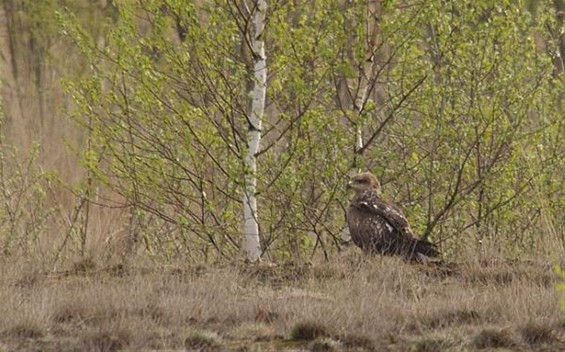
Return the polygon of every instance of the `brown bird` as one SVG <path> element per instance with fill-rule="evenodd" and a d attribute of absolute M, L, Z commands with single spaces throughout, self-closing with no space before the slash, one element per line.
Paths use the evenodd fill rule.
<path fill-rule="evenodd" d="M 435 245 L 425 240 L 415 238 L 412 230 L 406 218 L 400 209 L 394 205 L 385 201 L 381 197 L 381 185 L 375 176 L 369 172 L 363 172 L 353 177 L 347 187 L 354 190 L 355 194 L 350 203 L 347 215 L 347 221 L 352 241 L 365 252 L 387 255 L 397 255 L 402 257 L 406 260 L 420 262 L 425 257 L 438 257 L 440 254 Z"/>

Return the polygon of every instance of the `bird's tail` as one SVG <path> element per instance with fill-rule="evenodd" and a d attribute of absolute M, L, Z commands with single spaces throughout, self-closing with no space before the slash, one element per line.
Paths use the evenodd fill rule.
<path fill-rule="evenodd" d="M 413 256 L 416 256 L 418 254 L 422 254 L 428 257 L 433 257 L 431 258 L 439 257 L 440 253 L 435 245 L 425 240 L 421 239 L 415 239 L 415 241 L 413 249 Z"/>

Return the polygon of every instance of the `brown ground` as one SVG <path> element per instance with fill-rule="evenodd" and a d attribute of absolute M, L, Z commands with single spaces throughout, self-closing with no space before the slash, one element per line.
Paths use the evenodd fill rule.
<path fill-rule="evenodd" d="M 533 261 L 512 263 L 494 260 L 440 267 L 406 264 L 393 258 L 366 258 L 355 253 L 334 258 L 331 262 L 299 266 L 240 265 L 200 266 L 185 268 L 158 268 L 147 264 L 107 267 L 86 261 L 65 272 L 46 274 L 38 264 L 0 263 L 0 350 L 50 351 L 181 350 L 222 351 L 226 350 L 247 351 L 303 350 L 322 351 L 404 351 L 423 352 L 446 351 L 548 351 L 565 350 L 565 326 L 555 287 L 557 280 L 549 262 Z"/>

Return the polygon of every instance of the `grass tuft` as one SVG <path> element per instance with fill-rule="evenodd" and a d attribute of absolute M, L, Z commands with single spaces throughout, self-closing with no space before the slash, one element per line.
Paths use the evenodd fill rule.
<path fill-rule="evenodd" d="M 97 264 L 95 260 L 91 257 L 86 257 L 74 263 L 73 268 L 73 272 L 77 275 L 83 275 L 91 273 L 95 271 L 97 267 Z"/>
<path fill-rule="evenodd" d="M 84 345 L 85 349 L 93 351 L 104 351 L 111 352 L 121 350 L 125 348 L 129 343 L 131 336 L 130 332 L 122 329 L 114 330 L 113 331 L 105 330 L 98 331 L 86 336 L 84 340 Z"/>
<path fill-rule="evenodd" d="M 555 279 L 555 275 L 552 271 L 550 266 L 540 263 L 524 261 L 522 262 L 496 261 L 493 263 L 488 262 L 474 263 L 469 263 L 459 268 L 460 274 L 465 281 L 472 284 L 478 284 L 502 286 L 508 286 L 514 283 L 526 282 L 537 285 L 541 287 L 551 287 Z"/>
<path fill-rule="evenodd" d="M 326 327 L 316 322 L 310 321 L 306 321 L 298 323 L 292 328 L 291 335 L 291 339 L 299 341 L 309 341 L 314 340 L 320 337 L 324 337 L 329 336 Z"/>
<path fill-rule="evenodd" d="M 435 338 L 423 338 L 415 343 L 410 350 L 412 352 L 440 352 L 444 351 L 448 348 L 448 344 L 446 340 Z"/>
<path fill-rule="evenodd" d="M 266 309 L 258 306 L 256 309 L 255 316 L 255 321 L 258 322 L 271 324 L 272 323 L 279 318 L 280 318 L 280 314 Z"/>
<path fill-rule="evenodd" d="M 340 339 L 344 346 L 349 350 L 376 351 L 376 347 L 374 341 L 370 337 L 355 334 L 351 334 L 343 337 Z"/>
<path fill-rule="evenodd" d="M 476 311 L 463 308 L 465 309 L 458 309 L 449 311 L 447 310 L 440 311 L 439 313 L 434 316 L 430 318 L 426 325 L 433 329 L 444 328 L 448 326 L 455 325 L 463 325 L 475 323 L 481 319 L 481 315 Z"/>
<path fill-rule="evenodd" d="M 518 330 L 524 341 L 529 345 L 534 345 L 547 343 L 551 343 L 557 340 L 552 327 L 550 324 L 546 324 L 533 322 L 529 322 Z"/>
<path fill-rule="evenodd" d="M 15 286 L 18 288 L 25 289 L 31 289 L 35 287 L 36 287 L 44 281 L 45 276 L 41 273 L 37 271 L 30 271 L 32 272 L 27 272 L 23 273 L 19 279 L 15 282 Z"/>
<path fill-rule="evenodd" d="M 239 325 L 234 329 L 230 335 L 237 339 L 243 340 L 262 341 L 268 341 L 281 340 L 285 337 L 277 333 L 276 329 L 271 325 L 265 324 L 263 323 L 252 322 L 248 323 L 244 323 Z"/>
<path fill-rule="evenodd" d="M 33 339 L 37 339 L 43 337 L 44 335 L 43 329 L 33 322 L 27 323 L 21 323 L 1 332 L 0 335 L 5 338 Z"/>
<path fill-rule="evenodd" d="M 126 276 L 130 274 L 130 269 L 127 265 L 123 263 L 119 263 L 119 264 L 114 265 L 107 268 L 107 271 L 110 275 L 118 277 L 122 277 Z"/>
<path fill-rule="evenodd" d="M 290 282 L 303 280 L 311 277 L 313 271 L 311 265 L 304 264 L 286 263 L 278 265 L 267 263 L 261 263 L 244 267 L 243 270 L 249 277 L 259 281 L 259 282 L 266 283 L 273 285 L 279 285 L 286 284 Z"/>
<path fill-rule="evenodd" d="M 168 315 L 165 313 L 164 309 L 153 302 L 149 302 L 146 306 L 141 307 L 134 312 L 143 318 L 148 318 L 153 321 L 157 323 L 168 323 L 169 319 Z"/>
<path fill-rule="evenodd" d="M 184 343 L 184 347 L 189 350 L 194 350 L 206 352 L 211 351 L 220 351 L 222 346 L 220 337 L 214 332 L 208 331 L 195 331 L 185 338 Z"/>
<path fill-rule="evenodd" d="M 310 346 L 310 351 L 313 352 L 326 352 L 341 351 L 339 342 L 327 337 L 326 338 L 322 338 L 314 340 Z"/>
<path fill-rule="evenodd" d="M 57 323 L 68 323 L 73 321 L 77 321 L 84 320 L 87 316 L 85 307 L 77 303 L 68 303 L 57 308 L 52 317 L 52 320 Z"/>
<path fill-rule="evenodd" d="M 512 347 L 516 345 L 510 334 L 507 331 L 503 330 L 486 329 L 483 330 L 473 338 L 472 343 L 476 349 L 499 348 L 508 348 Z"/>

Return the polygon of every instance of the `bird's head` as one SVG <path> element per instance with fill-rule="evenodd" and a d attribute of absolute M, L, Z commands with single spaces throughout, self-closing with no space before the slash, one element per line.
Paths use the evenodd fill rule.
<path fill-rule="evenodd" d="M 381 194 L 381 187 L 380 183 L 376 177 L 372 173 L 368 172 L 364 172 L 356 175 L 351 178 L 347 186 L 347 188 L 353 189 L 357 195 L 363 192 L 369 190 L 376 190 L 379 195 Z"/>

